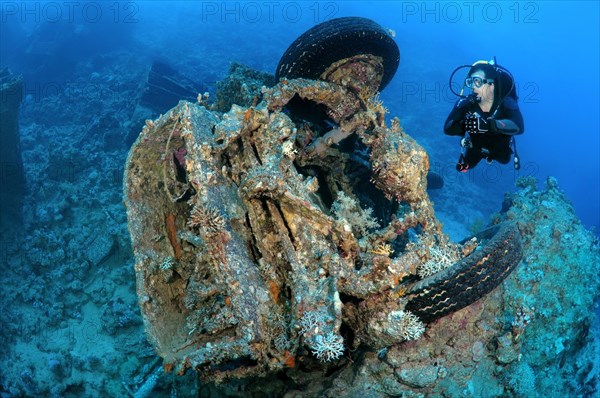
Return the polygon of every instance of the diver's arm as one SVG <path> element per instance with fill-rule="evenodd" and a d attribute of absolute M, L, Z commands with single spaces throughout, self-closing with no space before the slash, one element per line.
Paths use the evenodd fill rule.
<path fill-rule="evenodd" d="M 444 125 L 444 133 L 447 135 L 464 135 L 464 131 L 463 127 L 461 123 L 468 109 L 469 101 L 465 98 L 460 98 L 456 103 L 454 107 L 448 116 Z"/>
<path fill-rule="evenodd" d="M 523 118 L 516 102 L 513 98 L 507 98 L 502 102 L 503 111 L 501 114 L 502 119 L 489 119 L 490 129 L 490 133 L 509 135 L 516 135 L 524 133 L 524 127 Z"/>

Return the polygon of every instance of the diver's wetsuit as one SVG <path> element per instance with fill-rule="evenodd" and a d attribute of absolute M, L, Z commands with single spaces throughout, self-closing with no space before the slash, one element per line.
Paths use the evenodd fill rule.
<path fill-rule="evenodd" d="M 467 148 L 463 161 L 467 165 L 469 169 L 474 167 L 482 159 L 495 160 L 504 164 L 510 162 L 512 151 L 510 147 L 511 136 L 524 133 L 524 128 L 523 119 L 516 100 L 511 97 L 506 97 L 499 106 L 499 108 L 494 118 L 495 132 L 489 132 L 484 133 L 470 134 L 472 144 L 472 148 Z M 465 130 L 463 121 L 467 112 L 477 112 L 482 118 L 486 119 L 492 115 L 493 111 L 487 112 L 483 112 L 477 103 L 471 103 L 467 98 L 461 98 L 457 102 L 448 117 L 444 126 L 444 132 L 448 135 L 465 136 Z"/>

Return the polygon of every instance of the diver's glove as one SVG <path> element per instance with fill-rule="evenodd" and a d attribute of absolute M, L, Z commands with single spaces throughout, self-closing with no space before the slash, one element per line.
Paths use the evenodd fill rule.
<path fill-rule="evenodd" d="M 466 132 L 470 134 L 495 134 L 497 131 L 494 118 L 482 118 L 478 113 L 468 112 L 465 116 L 463 120 L 463 124 Z"/>
<path fill-rule="evenodd" d="M 480 101 L 476 93 L 473 93 L 469 95 L 458 100 L 459 101 L 455 104 L 456 108 L 465 111 L 473 105 L 479 103 Z"/>
<path fill-rule="evenodd" d="M 473 105 L 479 103 L 481 100 L 477 94 L 476 93 L 472 93 L 466 97 L 468 103 Z"/>

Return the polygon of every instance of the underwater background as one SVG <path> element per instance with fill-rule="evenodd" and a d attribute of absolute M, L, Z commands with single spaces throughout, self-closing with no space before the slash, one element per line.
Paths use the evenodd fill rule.
<path fill-rule="evenodd" d="M 461 240 L 484 228 L 501 209 L 507 192 L 514 193 L 513 202 L 522 203 L 522 217 L 533 222 L 528 256 L 505 284 L 509 295 L 540 314 L 528 337 L 533 342 L 505 378 L 506 389 L 494 396 L 598 396 L 599 361 L 597 312 L 599 277 L 598 230 L 600 226 L 599 43 L 600 10 L 598 2 L 519 1 L 515 2 L 360 2 L 210 2 L 0 2 L 0 66 L 23 78 L 23 95 L 17 118 L 24 175 L 22 224 L 2 220 L 0 256 L 1 275 L 0 396 L 144 396 L 143 386 L 158 359 L 146 339 L 135 293 L 135 276 L 122 192 L 123 173 L 127 153 L 142 127 L 135 115 L 152 63 L 160 61 L 198 85 L 198 93 L 208 92 L 211 99 L 216 97 L 217 82 L 226 78 L 232 61 L 272 74 L 282 54 L 292 41 L 315 24 L 342 16 L 364 16 L 393 31 L 401 54 L 399 70 L 381 95 L 391 117 L 398 116 L 404 129 L 428 151 L 432 170 L 444 177 L 444 187 L 429 192 L 438 217 L 453 240 Z M 448 80 L 455 67 L 494 57 L 515 76 L 526 133 L 516 138 L 523 168 L 484 162 L 468 173 L 456 173 L 455 166 L 460 150 L 458 138 L 445 136 L 442 126 L 456 99 L 448 90 Z M 14 193 L 9 183 L 16 170 L 8 158 L 2 160 L 2 202 L 11 203 Z M 476 380 L 459 392 L 446 385 L 448 396 L 483 396 L 485 380 Z M 153 396 L 173 396 L 176 382 L 162 375 Z M 181 397 L 199 390 L 191 372 L 179 379 Z M 539 356 L 556 365 L 556 374 L 541 366 Z M 545 234 L 537 230 L 558 226 L 561 231 Z M 521 295 L 533 285 L 537 286 L 526 300 Z"/>

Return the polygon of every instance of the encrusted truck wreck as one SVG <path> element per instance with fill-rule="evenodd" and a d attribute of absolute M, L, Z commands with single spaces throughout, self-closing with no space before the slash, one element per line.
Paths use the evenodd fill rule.
<path fill-rule="evenodd" d="M 226 113 L 213 111 L 200 104 L 182 101 L 167 114 L 147 123 L 127 158 L 124 191 L 135 258 L 138 296 L 149 339 L 164 360 L 164 370 L 182 373 L 192 367 L 205 380 L 213 381 L 259 375 L 288 368 L 321 366 L 319 362 L 336 361 L 342 366 L 351 362 L 346 354 L 360 347 L 379 349 L 421 337 L 427 323 L 469 305 L 496 287 L 522 258 L 518 229 L 513 224 L 500 224 L 463 243 L 450 243 L 435 215 L 426 190 L 429 159 L 422 147 L 401 129 L 398 118 L 386 126 L 384 106 L 374 94 L 382 81 L 382 63 L 362 55 L 346 59 L 336 72 L 328 71 L 326 81 L 301 78 L 281 78 L 273 88 L 264 87 L 252 106 L 234 106 Z M 314 117 L 311 122 L 301 115 L 308 109 Z"/>

